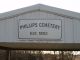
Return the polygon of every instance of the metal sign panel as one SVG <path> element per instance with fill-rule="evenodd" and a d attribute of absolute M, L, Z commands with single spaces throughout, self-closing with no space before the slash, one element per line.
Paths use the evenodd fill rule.
<path fill-rule="evenodd" d="M 20 20 L 19 23 L 19 38 L 26 39 L 61 39 L 61 20 Z"/>

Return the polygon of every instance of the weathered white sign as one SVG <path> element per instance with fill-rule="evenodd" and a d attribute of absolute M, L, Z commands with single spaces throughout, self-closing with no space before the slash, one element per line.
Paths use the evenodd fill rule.
<path fill-rule="evenodd" d="M 19 38 L 30 39 L 61 39 L 61 20 L 20 20 L 19 23 Z"/>

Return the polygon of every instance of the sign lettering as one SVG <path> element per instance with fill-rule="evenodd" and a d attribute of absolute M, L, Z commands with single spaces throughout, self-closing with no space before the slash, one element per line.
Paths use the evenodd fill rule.
<path fill-rule="evenodd" d="M 19 23 L 19 38 L 27 38 L 25 39 L 29 38 L 33 39 L 31 38 L 35 39 L 33 38 L 37 39 L 40 38 L 38 39 L 42 38 L 40 39 L 60 39 L 61 37 L 61 20 L 20 20 Z"/>

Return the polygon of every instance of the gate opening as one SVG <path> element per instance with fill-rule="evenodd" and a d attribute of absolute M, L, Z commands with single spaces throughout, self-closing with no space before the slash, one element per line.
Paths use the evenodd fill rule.
<path fill-rule="evenodd" d="M 49 50 L 51 51 L 47 50 L 0 50 L 0 60 L 79 60 L 80 58 L 80 51 L 53 51 Z"/>

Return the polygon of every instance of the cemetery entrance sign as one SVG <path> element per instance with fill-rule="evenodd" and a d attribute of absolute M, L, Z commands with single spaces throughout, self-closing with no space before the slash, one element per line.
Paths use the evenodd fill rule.
<path fill-rule="evenodd" d="M 61 39 L 61 20 L 20 20 L 19 23 L 19 38 L 32 39 Z"/>

